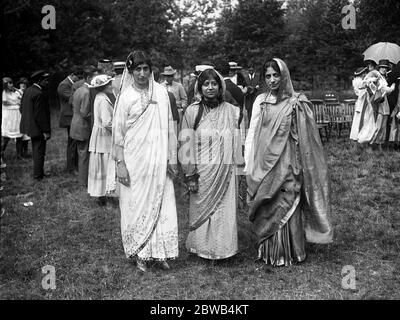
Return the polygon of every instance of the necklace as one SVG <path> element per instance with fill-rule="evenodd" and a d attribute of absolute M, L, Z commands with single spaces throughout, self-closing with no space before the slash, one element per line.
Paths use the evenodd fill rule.
<path fill-rule="evenodd" d="M 140 94 L 140 98 L 141 102 L 142 110 L 144 110 L 148 107 L 150 103 L 149 92 L 149 88 L 142 89 L 137 87 L 134 83 L 132 85 L 135 90 Z"/>
<path fill-rule="evenodd" d="M 220 110 L 219 106 L 218 106 L 214 108 L 210 108 L 204 104 L 204 106 L 207 112 L 207 114 L 209 118 L 212 123 L 215 123 L 219 121 L 220 114 Z"/>

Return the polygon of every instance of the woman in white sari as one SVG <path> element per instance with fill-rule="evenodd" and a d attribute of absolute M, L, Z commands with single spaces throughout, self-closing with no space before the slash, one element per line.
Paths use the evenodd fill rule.
<path fill-rule="evenodd" d="M 113 122 L 113 155 L 117 163 L 117 175 L 120 186 L 121 233 L 126 257 L 136 258 L 138 268 L 142 271 L 148 271 L 146 261 L 152 260 L 159 261 L 163 269 L 170 269 L 166 259 L 172 259 L 178 257 L 178 234 L 177 215 L 173 183 L 171 177 L 176 171 L 176 139 L 170 110 L 168 93 L 164 87 L 154 81 L 151 69 L 152 65 L 150 60 L 143 51 L 135 51 L 128 56 L 121 84 L 121 92 L 117 99 Z"/>

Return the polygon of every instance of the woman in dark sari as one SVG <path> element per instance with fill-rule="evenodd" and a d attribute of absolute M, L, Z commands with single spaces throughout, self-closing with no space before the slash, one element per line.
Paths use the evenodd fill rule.
<path fill-rule="evenodd" d="M 263 71 L 268 90 L 257 97 L 253 105 L 253 112 L 250 126 L 245 145 L 245 155 L 248 192 L 249 216 L 258 238 L 258 258 L 273 266 L 288 266 L 295 262 L 302 262 L 306 259 L 305 242 L 328 243 L 332 242 L 332 229 L 329 221 L 330 205 L 330 191 L 328 171 L 323 148 L 311 110 L 311 104 L 305 96 L 294 92 L 288 68 L 282 60 L 275 58 L 264 63 Z"/>

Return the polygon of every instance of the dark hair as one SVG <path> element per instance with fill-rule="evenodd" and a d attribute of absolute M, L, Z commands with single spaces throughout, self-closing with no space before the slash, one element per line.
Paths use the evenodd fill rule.
<path fill-rule="evenodd" d="M 270 67 L 280 74 L 281 74 L 281 71 L 277 62 L 278 61 L 276 61 L 272 59 L 269 59 L 264 63 L 263 68 L 263 75 L 264 77 L 267 70 L 269 66 Z"/>
<path fill-rule="evenodd" d="M 22 77 L 18 80 L 17 85 L 18 86 L 22 83 L 24 83 L 27 87 L 29 84 L 29 82 L 27 78 L 26 77 Z"/>
<path fill-rule="evenodd" d="M 205 81 L 209 79 L 210 77 L 214 78 L 217 82 L 219 86 L 219 93 L 217 98 L 219 103 L 223 101 L 223 99 L 222 84 L 221 79 L 218 75 L 214 69 L 206 69 L 199 75 L 197 88 L 199 93 L 202 94 L 202 87 Z"/>
<path fill-rule="evenodd" d="M 141 51 L 134 51 L 128 55 L 126 62 L 126 66 L 129 71 L 129 72 L 133 72 L 134 69 L 138 66 L 142 64 L 146 64 L 150 67 L 150 72 L 152 72 L 152 64 L 150 58 L 145 52 Z"/>
<path fill-rule="evenodd" d="M 219 86 L 219 93 L 217 98 L 219 103 L 220 103 L 224 100 L 222 88 L 222 83 L 221 79 L 218 75 L 214 69 L 207 69 L 200 73 L 200 74 L 198 78 L 197 88 L 199 93 L 202 95 L 202 87 L 206 80 L 207 80 L 211 77 L 215 79 L 217 82 Z M 197 114 L 195 120 L 193 128 L 196 131 L 198 127 L 204 111 L 203 99 L 202 97 L 202 101 L 199 105 L 199 109 Z"/>
<path fill-rule="evenodd" d="M 154 66 L 152 69 L 154 78 L 155 81 L 158 82 L 160 77 L 160 70 L 159 68 Z"/>
<path fill-rule="evenodd" d="M 90 66 L 85 66 L 82 71 L 82 75 L 85 80 L 88 80 L 86 79 L 91 78 L 96 70 L 96 69 L 97 68 L 92 65 L 88 65 Z"/>

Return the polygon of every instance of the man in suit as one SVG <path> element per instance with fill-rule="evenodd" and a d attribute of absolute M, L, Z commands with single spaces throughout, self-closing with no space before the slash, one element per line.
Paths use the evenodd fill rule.
<path fill-rule="evenodd" d="M 64 80 L 59 83 L 57 90 L 58 95 L 60 104 L 60 115 L 59 124 L 61 128 L 66 128 L 68 137 L 66 149 L 67 160 L 66 167 L 66 171 L 69 173 L 73 173 L 77 170 L 78 166 L 77 145 L 75 140 L 70 137 L 70 130 L 71 122 L 73 114 L 72 105 L 72 95 L 75 90 L 74 85 L 82 76 L 82 72 L 77 68 L 73 68 L 73 71 Z"/>
<path fill-rule="evenodd" d="M 94 68 L 90 67 L 86 67 L 83 71 L 85 83 L 74 92 L 72 97 L 73 115 L 71 123 L 70 135 L 72 139 L 76 140 L 78 153 L 78 178 L 80 185 L 86 187 L 88 180 L 89 154 L 89 144 L 92 126 L 91 125 L 91 93 L 89 88 L 89 84 L 93 76 Z"/>
<path fill-rule="evenodd" d="M 44 177 L 44 165 L 46 149 L 46 142 L 51 136 L 50 113 L 48 101 L 43 94 L 43 89 L 47 88 L 49 84 L 48 78 L 51 75 L 42 69 L 32 74 L 31 78 L 33 85 L 26 89 L 23 95 L 21 103 L 21 113 L 20 132 L 31 137 L 33 162 L 33 179 L 40 182 Z"/>
<path fill-rule="evenodd" d="M 256 72 L 255 73 L 254 65 L 251 64 L 248 69 L 248 75 L 245 76 L 246 87 L 247 89 L 245 96 L 245 108 L 247 111 L 248 119 L 248 123 L 247 127 L 249 127 L 251 119 L 252 113 L 252 107 L 255 99 L 259 93 L 260 83 L 259 85 L 260 79 L 260 74 Z"/>
<path fill-rule="evenodd" d="M 162 85 L 166 88 L 168 92 L 170 92 L 174 95 L 179 114 L 179 118 L 181 122 L 182 116 L 188 105 L 188 100 L 187 95 L 184 88 L 181 83 L 174 81 L 174 77 L 177 71 L 170 66 L 168 66 L 164 68 L 164 72 L 160 74 L 164 76 L 165 80 L 160 84 Z"/>
<path fill-rule="evenodd" d="M 244 95 L 242 91 L 237 85 L 233 83 L 229 75 L 230 71 L 230 66 L 228 62 L 224 60 L 220 60 L 215 63 L 215 68 L 222 76 L 225 82 L 226 86 L 226 91 L 230 93 L 230 94 L 237 103 L 240 109 L 240 111 L 239 124 L 240 124 L 243 117 Z"/>

